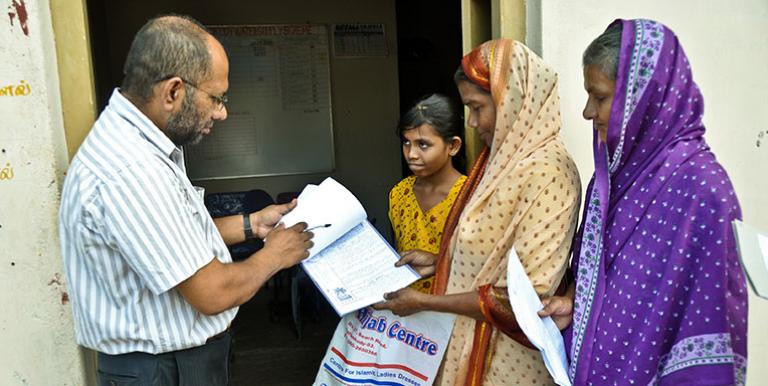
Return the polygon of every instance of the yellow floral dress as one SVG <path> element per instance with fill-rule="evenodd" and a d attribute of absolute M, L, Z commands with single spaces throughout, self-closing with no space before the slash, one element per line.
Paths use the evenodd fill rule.
<path fill-rule="evenodd" d="M 415 176 L 410 176 L 402 180 L 389 192 L 389 218 L 394 230 L 397 251 L 400 252 L 413 249 L 417 249 L 438 254 L 445 222 L 452 207 L 467 177 L 463 175 L 458 178 L 445 198 L 439 203 L 427 211 L 423 212 L 416 198 L 413 188 L 416 178 Z M 425 293 L 430 293 L 434 278 L 430 277 L 414 282 L 411 287 Z"/>

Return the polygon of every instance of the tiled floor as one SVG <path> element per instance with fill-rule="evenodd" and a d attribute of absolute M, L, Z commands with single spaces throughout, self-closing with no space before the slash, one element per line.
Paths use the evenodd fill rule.
<path fill-rule="evenodd" d="M 327 304 L 324 299 L 313 300 L 316 296 L 311 283 L 304 283 L 302 293 L 303 311 L 302 338 L 298 338 L 291 316 L 289 297 L 290 293 L 288 285 L 279 285 L 279 299 L 274 299 L 275 287 L 263 289 L 253 299 L 241 307 L 238 315 L 233 324 L 233 336 L 234 358 L 232 364 L 232 386 L 254 385 L 265 386 L 304 386 L 311 385 L 333 332 L 339 320 L 335 313 Z"/>

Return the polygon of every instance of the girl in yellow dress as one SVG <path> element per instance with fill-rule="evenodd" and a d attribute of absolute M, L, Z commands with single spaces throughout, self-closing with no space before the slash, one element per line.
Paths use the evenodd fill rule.
<path fill-rule="evenodd" d="M 402 256 L 423 251 L 434 254 L 438 253 L 446 219 L 466 179 L 454 166 L 452 160 L 460 151 L 462 143 L 461 136 L 461 124 L 456 109 L 448 97 L 436 93 L 419 101 L 402 117 L 398 126 L 398 132 L 402 142 L 403 155 L 413 174 L 399 182 L 389 193 L 389 218 L 395 233 L 396 248 Z M 430 277 L 417 281 L 411 287 L 425 293 L 430 293 L 434 278 Z"/>

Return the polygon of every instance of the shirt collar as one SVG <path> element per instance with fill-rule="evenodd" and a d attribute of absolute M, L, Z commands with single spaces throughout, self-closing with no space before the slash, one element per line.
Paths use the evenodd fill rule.
<path fill-rule="evenodd" d="M 119 88 L 115 88 L 109 101 L 109 106 L 114 108 L 117 113 L 138 129 L 141 134 L 164 154 L 176 162 L 181 154 L 181 147 L 177 146 L 137 107 L 120 92 Z"/>

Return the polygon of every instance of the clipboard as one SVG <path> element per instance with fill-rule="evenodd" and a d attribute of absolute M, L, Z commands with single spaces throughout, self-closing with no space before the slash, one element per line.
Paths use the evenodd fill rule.
<path fill-rule="evenodd" d="M 741 263 L 750 284 L 756 294 L 764 299 L 768 299 L 768 233 L 762 232 L 755 228 L 739 220 L 733 220 L 732 223 L 736 240 L 737 249 Z"/>

